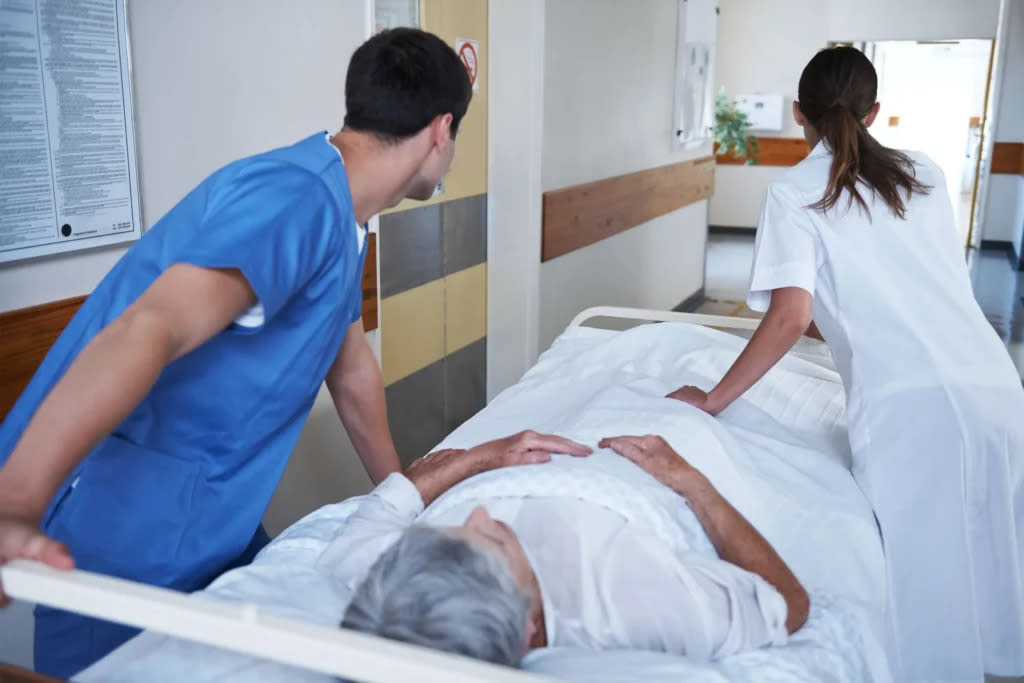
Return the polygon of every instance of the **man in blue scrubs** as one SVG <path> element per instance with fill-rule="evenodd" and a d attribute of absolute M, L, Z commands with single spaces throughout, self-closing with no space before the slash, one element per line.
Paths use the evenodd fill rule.
<path fill-rule="evenodd" d="M 228 568 L 248 561 L 267 539 L 259 524 L 323 381 L 373 482 L 401 469 L 388 429 L 382 378 L 361 326 L 361 281 L 367 219 L 404 198 L 427 199 L 450 166 L 457 129 L 472 96 L 468 73 L 452 49 L 436 36 L 409 28 L 377 34 L 353 54 L 345 83 L 346 115 L 343 129 L 331 139 L 321 131 L 296 144 L 235 162 L 206 178 L 132 247 L 94 291 L 68 326 L 0 428 L 0 562 L 17 556 L 40 560 L 62 569 L 73 566 L 185 591 L 197 590 Z M 41 607 L 36 612 L 36 670 L 68 678 L 134 635 L 133 629 Z"/>

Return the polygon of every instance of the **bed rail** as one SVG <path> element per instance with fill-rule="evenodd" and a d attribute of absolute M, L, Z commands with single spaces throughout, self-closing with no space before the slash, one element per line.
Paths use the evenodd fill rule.
<path fill-rule="evenodd" d="M 370 683 L 406 683 L 413 680 L 463 683 L 490 681 L 497 683 L 552 683 L 550 678 L 344 629 L 329 627 L 263 613 L 254 605 L 237 605 L 79 570 L 59 571 L 39 563 L 18 559 L 0 566 L 0 580 L 9 596 L 165 634 L 327 674 Z"/>
<path fill-rule="evenodd" d="M 752 330 L 757 328 L 760 323 L 760 319 L 692 313 L 634 308 L 606 306 L 599 306 L 586 309 L 573 318 L 568 327 L 572 328 L 581 326 L 588 320 L 598 317 L 654 322 L 680 322 L 720 328 Z"/>

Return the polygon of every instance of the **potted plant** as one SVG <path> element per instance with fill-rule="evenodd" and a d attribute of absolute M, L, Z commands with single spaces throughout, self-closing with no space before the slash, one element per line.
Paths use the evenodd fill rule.
<path fill-rule="evenodd" d="M 723 88 L 716 94 L 715 121 L 714 135 L 716 154 L 721 155 L 733 155 L 737 157 L 746 159 L 745 164 L 749 165 L 756 164 L 759 148 L 756 137 L 746 134 L 750 124 L 745 113 L 738 110 L 734 102 L 727 97 Z"/>

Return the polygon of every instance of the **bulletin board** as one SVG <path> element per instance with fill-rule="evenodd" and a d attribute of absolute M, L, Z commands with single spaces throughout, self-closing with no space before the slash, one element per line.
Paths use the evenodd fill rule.
<path fill-rule="evenodd" d="M 0 64 L 0 233 L 0 263 L 138 240 L 141 228 L 125 0 L 6 0 L 0 4 Z"/>

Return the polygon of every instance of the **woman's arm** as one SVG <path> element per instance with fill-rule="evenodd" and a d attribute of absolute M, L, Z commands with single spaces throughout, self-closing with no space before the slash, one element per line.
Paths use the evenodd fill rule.
<path fill-rule="evenodd" d="M 786 354 L 812 324 L 812 295 L 805 290 L 797 287 L 787 287 L 773 290 L 768 311 L 746 347 L 716 387 L 707 393 L 694 386 L 685 386 L 667 395 L 697 407 L 712 415 L 717 415 L 743 394 Z"/>

